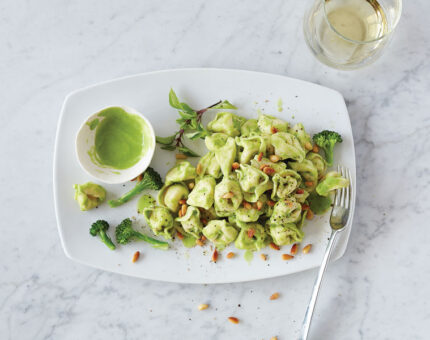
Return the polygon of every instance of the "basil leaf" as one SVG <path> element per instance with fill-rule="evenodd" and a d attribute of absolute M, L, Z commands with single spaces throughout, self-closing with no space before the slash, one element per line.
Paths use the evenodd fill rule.
<path fill-rule="evenodd" d="M 172 144 L 176 137 L 177 133 L 177 131 L 174 135 L 166 137 L 162 137 L 156 136 L 156 142 L 160 144 L 167 145 L 168 145 Z"/>
<path fill-rule="evenodd" d="M 196 116 L 197 115 L 195 111 L 187 104 L 185 103 L 180 103 L 182 110 L 193 116 Z"/>
<path fill-rule="evenodd" d="M 180 116 L 185 119 L 191 119 L 196 117 L 196 114 L 193 110 L 192 113 L 190 113 L 183 111 L 178 111 Z"/>
<path fill-rule="evenodd" d="M 190 157 L 200 157 L 199 155 L 187 147 L 183 146 L 184 147 L 178 147 L 178 150 L 182 152 L 184 154 Z"/>
<path fill-rule="evenodd" d="M 182 109 L 181 103 L 180 103 L 178 98 L 177 97 L 175 92 L 174 92 L 172 88 L 169 93 L 169 104 L 173 107 L 177 109 Z"/>
<path fill-rule="evenodd" d="M 187 138 L 194 140 L 195 139 L 199 138 L 201 133 L 203 132 L 200 131 L 195 131 L 197 132 L 193 132 L 185 134 Z"/>
<path fill-rule="evenodd" d="M 228 101 L 226 100 L 225 100 L 221 102 L 221 103 L 214 106 L 210 109 L 237 109 L 237 107 L 236 107 Z"/>
<path fill-rule="evenodd" d="M 166 150 L 172 151 L 176 149 L 176 146 L 172 145 L 165 145 L 161 146 L 161 149 Z"/>

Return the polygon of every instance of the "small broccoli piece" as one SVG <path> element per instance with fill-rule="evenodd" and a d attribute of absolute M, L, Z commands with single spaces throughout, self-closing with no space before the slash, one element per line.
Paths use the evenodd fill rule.
<path fill-rule="evenodd" d="M 139 194 L 143 191 L 147 189 L 154 190 L 158 190 L 162 188 L 163 184 L 161 177 L 153 168 L 149 167 L 144 173 L 142 179 L 138 181 L 133 189 L 126 193 L 118 199 L 114 200 L 109 200 L 108 202 L 111 207 L 117 207 L 125 203 L 135 196 Z"/>
<path fill-rule="evenodd" d="M 328 164 L 328 166 L 332 166 L 333 164 L 333 150 L 336 143 L 340 143 L 342 142 L 342 138 L 340 134 L 336 132 L 327 130 L 325 130 L 318 133 L 313 136 L 313 141 L 320 147 L 324 150 L 326 160 Z"/>
<path fill-rule="evenodd" d="M 95 236 L 99 235 L 102 241 L 106 246 L 112 250 L 116 250 L 116 247 L 110 238 L 106 233 L 109 227 L 109 223 L 103 220 L 97 220 L 96 222 L 92 224 L 90 229 L 89 231 L 91 235 L 95 237 Z"/>
<path fill-rule="evenodd" d="M 116 239 L 118 243 L 123 245 L 127 244 L 132 241 L 144 241 L 151 244 L 155 248 L 163 249 L 164 250 L 168 249 L 169 245 L 167 242 L 160 241 L 145 235 L 137 231 L 132 228 L 132 222 L 130 218 L 126 218 L 117 226 L 115 231 Z"/>

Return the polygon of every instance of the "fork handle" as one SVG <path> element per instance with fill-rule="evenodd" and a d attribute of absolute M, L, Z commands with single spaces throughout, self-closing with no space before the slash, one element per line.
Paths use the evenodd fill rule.
<path fill-rule="evenodd" d="M 314 285 L 312 295 L 306 311 L 302 326 L 302 330 L 300 340 L 307 340 L 309 332 L 313 314 L 317 299 L 322 280 L 325 271 L 332 251 L 334 242 L 338 232 L 337 230 L 332 230 L 332 231 L 325 253 Z"/>

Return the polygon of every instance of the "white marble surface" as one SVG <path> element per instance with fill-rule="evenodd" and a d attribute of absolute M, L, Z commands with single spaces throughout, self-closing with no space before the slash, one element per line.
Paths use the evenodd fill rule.
<path fill-rule="evenodd" d="M 406 2 L 402 19 L 394 40 L 384 57 L 368 68 L 351 72 L 336 71 L 318 63 L 304 45 L 301 22 L 306 1 L 279 0 L 265 1 L 101 1 L 18 1 L 1 1 L 0 22 L 0 91 L 3 107 L 0 113 L 0 180 L 2 191 L 0 198 L 1 239 L 0 256 L 0 339 L 269 339 L 276 334 L 279 339 L 296 339 L 316 274 L 314 270 L 287 277 L 248 283 L 207 286 L 152 282 L 106 273 L 74 263 L 64 256 L 57 233 L 52 194 L 52 158 L 57 119 L 64 96 L 76 88 L 116 77 L 142 72 L 177 67 L 219 67 L 248 69 L 282 74 L 315 82 L 337 89 L 345 95 L 352 121 L 357 153 L 358 175 L 358 200 L 354 226 L 346 255 L 328 269 L 312 329 L 312 339 L 428 339 L 430 331 L 429 281 L 430 237 L 429 225 L 430 155 L 430 77 L 429 2 L 424 0 Z M 199 313 L 197 304 L 210 302 L 210 309 Z M 242 320 L 237 326 L 226 321 L 231 314 Z M 269 296 L 277 290 L 282 295 L 277 301 L 269 301 Z"/>

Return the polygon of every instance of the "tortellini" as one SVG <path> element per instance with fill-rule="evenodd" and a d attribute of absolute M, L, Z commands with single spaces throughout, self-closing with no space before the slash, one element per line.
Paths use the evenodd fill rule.
<path fill-rule="evenodd" d="M 307 183 L 306 187 L 305 185 L 305 190 L 310 192 L 314 190 L 318 182 L 318 171 L 313 162 L 307 159 L 306 159 L 301 162 L 289 162 L 288 165 L 294 170 L 299 173 L 305 179 L 305 183 Z"/>
<path fill-rule="evenodd" d="M 304 147 L 306 149 L 305 145 L 307 144 L 312 145 L 311 142 L 311 138 L 309 134 L 307 133 L 306 132 L 302 123 L 297 123 L 294 127 L 290 129 L 290 133 L 294 135 L 299 141 L 303 148 Z"/>
<path fill-rule="evenodd" d="M 282 199 L 288 196 L 300 186 L 301 182 L 301 177 L 295 170 L 288 169 L 279 173 L 275 173 L 272 178 L 273 184 L 273 188 L 271 198 L 274 199 Z"/>
<path fill-rule="evenodd" d="M 273 212 L 270 218 L 270 224 L 280 225 L 284 225 L 288 223 L 293 223 L 297 222 L 300 218 L 301 214 L 301 204 L 297 202 L 293 197 L 288 199 L 282 200 L 277 202 L 274 207 Z"/>
<path fill-rule="evenodd" d="M 198 208 L 191 206 L 189 206 L 184 216 L 176 218 L 176 221 L 181 223 L 183 229 L 187 234 L 191 235 L 196 238 L 199 238 L 201 234 L 202 228 L 203 230 L 203 225 L 201 221 L 200 212 Z"/>
<path fill-rule="evenodd" d="M 214 177 L 206 176 L 201 179 L 197 181 L 194 188 L 189 195 L 187 200 L 187 204 L 190 205 L 203 208 L 208 209 L 213 206 L 214 200 L 214 191 L 216 183 Z"/>
<path fill-rule="evenodd" d="M 226 177 L 217 185 L 216 184 L 214 197 L 215 203 L 214 201 L 215 210 L 217 215 L 223 217 L 228 216 L 234 213 L 238 209 L 242 202 L 243 198 L 242 192 L 239 184 L 237 180 Z"/>
<path fill-rule="evenodd" d="M 327 163 L 321 155 L 317 153 L 311 152 L 307 154 L 306 159 L 310 160 L 313 164 L 317 170 L 318 174 L 318 178 L 322 178 L 325 174 L 327 169 Z"/>
<path fill-rule="evenodd" d="M 201 170 L 200 171 L 199 176 L 201 177 L 207 175 L 214 177 L 215 179 L 219 178 L 222 174 L 221 172 L 221 168 L 215 156 L 214 152 L 210 151 L 204 156 L 200 159 L 199 164 Z"/>
<path fill-rule="evenodd" d="M 258 159 L 258 155 L 251 160 L 251 165 L 259 169 L 261 169 L 264 165 L 268 165 L 273 169 L 275 170 L 275 173 L 279 173 L 285 170 L 287 166 L 286 165 L 284 162 L 279 162 L 275 163 L 266 158 L 263 157 L 259 162 Z"/>
<path fill-rule="evenodd" d="M 302 147 L 298 139 L 293 135 L 287 132 L 279 132 L 272 135 L 270 140 L 273 147 L 274 147 L 275 153 L 277 155 L 283 159 L 292 159 L 300 162 L 303 161 L 306 155 L 305 149 Z"/>
<path fill-rule="evenodd" d="M 272 189 L 273 185 L 269 178 L 269 176 L 262 171 L 252 166 L 244 164 L 241 164 L 239 169 L 236 171 L 241 189 L 242 189 L 245 200 L 249 202 L 257 202 L 260 196 L 266 191 Z"/>
<path fill-rule="evenodd" d="M 181 182 L 189 180 L 196 178 L 196 169 L 187 161 L 179 161 L 174 167 L 170 169 L 166 175 L 165 181 L 165 185 L 167 186 L 172 183 Z"/>
<path fill-rule="evenodd" d="M 232 165 L 236 157 L 236 144 L 234 138 L 222 133 L 215 133 L 205 138 L 205 143 L 207 147 L 210 151 L 214 152 L 216 159 L 221 168 L 222 174 L 227 177 L 232 171 Z"/>
<path fill-rule="evenodd" d="M 251 209 L 244 207 L 243 206 L 237 209 L 235 213 L 235 221 L 244 222 L 255 222 L 259 219 L 261 215 L 263 215 L 268 207 L 266 204 L 267 200 L 267 196 L 264 194 L 262 194 L 259 199 L 260 209 L 258 207 L 257 203 L 252 204 Z"/>
<path fill-rule="evenodd" d="M 183 199 L 187 199 L 188 197 L 189 191 L 186 185 L 182 183 L 175 183 L 164 187 L 159 191 L 158 198 L 159 203 L 163 206 L 165 206 L 172 212 L 176 213 L 179 209 L 179 201 Z"/>
<path fill-rule="evenodd" d="M 341 176 L 338 172 L 332 171 L 333 172 L 328 172 L 324 179 L 318 184 L 316 188 L 316 192 L 321 196 L 326 196 L 328 195 L 330 191 L 338 189 L 349 186 L 349 180 L 346 179 Z"/>
<path fill-rule="evenodd" d="M 258 126 L 258 121 L 255 119 L 249 119 L 242 125 L 241 130 L 241 136 L 244 137 L 248 137 L 254 135 L 259 135 L 262 133 L 261 132 Z"/>
<path fill-rule="evenodd" d="M 238 116 L 230 112 L 220 112 L 216 115 L 215 119 L 208 123 L 207 127 L 209 131 L 214 132 L 218 132 L 226 134 L 233 137 L 235 136 L 239 136 L 240 134 L 242 124 L 247 120 L 243 117 Z"/>
<path fill-rule="evenodd" d="M 174 221 L 173 217 L 170 212 L 166 207 L 160 206 L 155 206 L 147 208 L 143 211 L 144 217 L 152 231 L 153 231 L 155 235 L 161 235 L 167 239 L 171 239 L 174 231 Z"/>
<path fill-rule="evenodd" d="M 305 234 L 293 223 L 288 223 L 283 225 L 275 224 L 269 224 L 269 232 L 272 239 L 275 244 L 279 246 L 291 244 L 301 242 Z"/>
<path fill-rule="evenodd" d="M 272 134 L 276 132 L 286 132 L 288 129 L 288 123 L 278 118 L 271 116 L 263 114 L 262 113 L 259 117 L 258 122 L 258 126 L 260 130 L 263 134 Z"/>
<path fill-rule="evenodd" d="M 237 229 L 225 220 L 211 220 L 203 229 L 203 235 L 209 240 L 214 243 L 217 249 L 221 250 L 225 248 L 229 244 L 233 242 L 236 238 L 238 233 Z"/>
<path fill-rule="evenodd" d="M 264 227 L 260 224 L 256 223 L 239 223 L 241 229 L 235 243 L 236 248 L 248 250 L 253 251 L 257 251 L 265 247 L 269 240 L 268 236 L 265 231 Z"/>
<path fill-rule="evenodd" d="M 266 139 L 262 136 L 252 136 L 248 137 L 236 137 L 235 141 L 238 147 L 239 145 L 239 163 L 247 163 L 256 155 L 260 153 L 266 154 Z"/>

